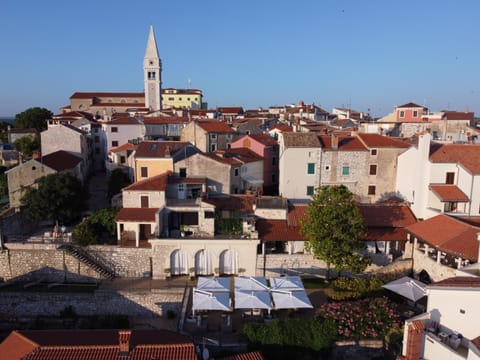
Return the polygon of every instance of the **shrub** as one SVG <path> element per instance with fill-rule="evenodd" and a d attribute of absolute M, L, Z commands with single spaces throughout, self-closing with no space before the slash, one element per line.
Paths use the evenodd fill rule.
<path fill-rule="evenodd" d="M 243 331 L 250 343 L 265 345 L 277 345 L 303 348 L 318 351 L 329 348 L 335 339 L 336 335 L 336 327 L 335 322 L 329 319 L 324 320 L 312 319 L 308 320 L 300 319 L 287 319 L 283 320 L 274 320 L 266 324 L 249 323 L 245 325 Z"/>
<path fill-rule="evenodd" d="M 359 299 L 376 294 L 382 290 L 383 281 L 375 277 L 369 278 L 348 278 L 342 277 L 332 281 L 332 288 L 326 290 L 327 296 L 333 300 L 337 301 L 341 301 Z"/>

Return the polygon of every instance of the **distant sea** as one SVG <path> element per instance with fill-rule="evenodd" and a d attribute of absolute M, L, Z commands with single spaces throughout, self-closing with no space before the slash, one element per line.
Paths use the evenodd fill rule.
<path fill-rule="evenodd" d="M 11 124 L 15 123 L 14 122 L 14 118 L 15 120 L 14 116 L 0 116 L 0 121 L 7 122 Z"/>

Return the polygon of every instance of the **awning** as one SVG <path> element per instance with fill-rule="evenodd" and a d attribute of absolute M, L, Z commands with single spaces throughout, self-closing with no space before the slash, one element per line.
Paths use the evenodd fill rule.
<path fill-rule="evenodd" d="M 242 291 L 236 290 L 234 294 L 235 294 L 234 301 L 234 305 L 235 309 L 265 309 L 269 310 L 272 308 L 270 295 L 268 291 Z"/>
<path fill-rule="evenodd" d="M 241 178 L 247 182 L 251 184 L 258 185 L 262 185 L 264 181 L 262 180 L 264 179 L 257 179 L 251 176 L 247 175 L 241 175 Z"/>
<path fill-rule="evenodd" d="M 439 198 L 441 202 L 468 202 L 469 200 L 468 196 L 461 190 L 455 185 L 451 184 L 430 184 L 430 190 Z"/>
<path fill-rule="evenodd" d="M 225 292 L 219 292 L 215 293 L 211 292 L 208 292 L 194 288 L 193 291 L 193 298 L 192 309 L 194 313 L 196 309 L 197 310 L 209 310 L 230 311 L 230 294 Z"/>
<path fill-rule="evenodd" d="M 230 278 L 226 277 L 219 278 L 217 277 L 199 277 L 197 284 L 197 290 L 201 290 L 209 292 L 230 292 Z"/>
<path fill-rule="evenodd" d="M 419 281 L 411 278 L 407 276 L 401 278 L 383 285 L 383 288 L 387 289 L 400 295 L 410 300 L 415 302 L 426 296 L 426 285 Z"/>
<path fill-rule="evenodd" d="M 271 294 L 272 294 L 273 301 L 276 309 L 286 309 L 309 308 L 313 308 L 309 298 L 304 290 L 296 291 L 272 290 Z"/>

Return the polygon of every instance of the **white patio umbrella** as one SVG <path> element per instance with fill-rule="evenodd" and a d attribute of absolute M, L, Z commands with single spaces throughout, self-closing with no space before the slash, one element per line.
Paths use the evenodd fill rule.
<path fill-rule="evenodd" d="M 270 278 L 270 282 L 272 290 L 273 289 L 277 289 L 291 291 L 304 290 L 304 286 L 299 276 L 286 276 L 284 277 L 274 277 Z"/>
<path fill-rule="evenodd" d="M 266 309 L 270 311 L 272 307 L 270 295 L 268 291 L 244 291 L 236 290 L 235 292 L 234 305 L 235 309 Z"/>
<path fill-rule="evenodd" d="M 400 295 L 410 300 L 415 302 L 426 296 L 426 285 L 419 281 L 411 278 L 407 276 L 401 278 L 388 283 L 382 286 L 387 289 Z"/>
<path fill-rule="evenodd" d="M 234 279 L 235 283 L 234 286 L 235 290 L 243 291 L 247 292 L 256 291 L 269 291 L 265 277 L 237 277 Z"/>
<path fill-rule="evenodd" d="M 227 278 L 209 277 L 199 277 L 197 284 L 197 289 L 209 292 L 230 292 L 230 278 L 226 277 Z"/>
<path fill-rule="evenodd" d="M 293 291 L 277 290 L 272 290 L 271 293 L 274 303 L 275 309 L 288 309 L 309 308 L 313 308 L 309 298 L 304 290 Z"/>
<path fill-rule="evenodd" d="M 192 311 L 194 315 L 196 310 L 211 310 L 230 311 L 230 294 L 225 292 L 220 292 L 214 293 L 201 290 L 194 288 L 193 291 L 193 296 Z"/>

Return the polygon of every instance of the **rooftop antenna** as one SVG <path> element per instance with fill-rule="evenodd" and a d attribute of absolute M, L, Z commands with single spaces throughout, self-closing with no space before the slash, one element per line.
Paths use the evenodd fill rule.
<path fill-rule="evenodd" d="M 191 86 L 191 82 L 192 82 L 190 78 L 188 78 L 188 87 L 190 90 Z"/>

